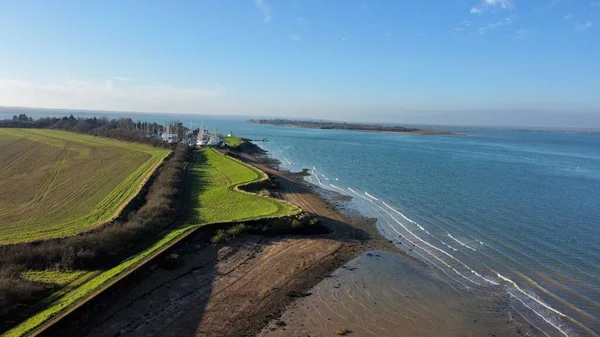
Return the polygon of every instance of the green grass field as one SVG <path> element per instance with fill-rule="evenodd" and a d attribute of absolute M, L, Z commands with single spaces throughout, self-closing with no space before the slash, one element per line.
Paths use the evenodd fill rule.
<path fill-rule="evenodd" d="M 224 223 L 263 218 L 287 216 L 301 212 L 298 208 L 286 202 L 238 190 L 237 186 L 265 179 L 266 175 L 257 169 L 225 156 L 210 147 L 194 151 L 194 162 L 189 172 L 194 194 L 191 206 L 195 208 L 195 216 L 185 225 L 166 233 L 140 253 L 120 264 L 106 271 L 75 271 L 67 272 L 45 271 L 29 271 L 22 275 L 28 279 L 59 284 L 65 286 L 56 293 L 52 294 L 50 299 L 45 301 L 39 312 L 6 333 L 6 336 L 22 336 L 37 330 L 50 320 L 72 308 L 82 301 L 103 290 L 122 277 L 179 241 L 199 227 L 211 223 Z"/>
<path fill-rule="evenodd" d="M 124 142 L 109 139 L 54 130 L 28 129 L 0 129 L 0 244 L 12 243 L 69 236 L 114 218 L 139 190 L 145 181 L 170 151 L 140 144 Z"/>
<path fill-rule="evenodd" d="M 223 136 L 222 139 L 231 147 L 235 147 L 242 143 L 242 139 L 240 137 L 230 136 Z"/>
<path fill-rule="evenodd" d="M 239 191 L 233 188 L 237 185 L 259 180 L 265 178 L 264 173 L 256 169 L 221 154 L 214 149 L 204 148 L 195 152 L 194 164 L 191 169 L 193 187 L 197 194 L 196 199 L 197 203 L 196 208 L 197 219 L 195 219 L 195 224 L 203 224 L 219 222 L 230 222 L 268 217 L 272 217 L 288 215 L 296 211 L 295 207 L 288 203 L 277 200 Z"/>

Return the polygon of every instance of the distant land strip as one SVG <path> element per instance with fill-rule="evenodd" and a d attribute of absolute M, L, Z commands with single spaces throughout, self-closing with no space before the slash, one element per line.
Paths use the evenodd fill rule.
<path fill-rule="evenodd" d="M 408 128 L 403 126 L 388 124 L 348 123 L 343 122 L 321 121 L 300 120 L 278 119 L 251 119 L 246 122 L 253 124 L 259 124 L 281 126 L 289 126 L 316 129 L 330 129 L 356 131 L 393 133 L 412 134 L 435 135 L 454 135 L 454 132 L 448 131 L 429 129 Z"/>

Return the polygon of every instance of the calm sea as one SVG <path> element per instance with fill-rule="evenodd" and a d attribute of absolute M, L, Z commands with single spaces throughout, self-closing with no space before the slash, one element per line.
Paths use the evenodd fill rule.
<path fill-rule="evenodd" d="M 209 127 L 255 139 L 268 138 L 269 142 L 260 144 L 291 170 L 312 169 L 308 182 L 354 197 L 351 204 L 367 216 L 378 217 L 378 229 L 401 249 L 427 263 L 435 275 L 468 292 L 503 294 L 508 310 L 512 310 L 551 336 L 598 335 L 600 328 L 600 135 L 593 135 L 478 129 L 454 129 L 465 133 L 459 136 L 424 136 L 307 129 L 246 124 L 243 120 L 180 116 L 179 120 L 196 128 L 203 119 Z M 137 115 L 137 119 L 161 122 L 176 119 L 171 116 Z"/>

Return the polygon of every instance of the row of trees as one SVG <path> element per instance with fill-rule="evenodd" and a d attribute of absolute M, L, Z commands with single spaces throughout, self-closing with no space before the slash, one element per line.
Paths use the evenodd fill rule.
<path fill-rule="evenodd" d="M 135 122 L 130 118 L 109 119 L 105 117 L 101 117 L 77 118 L 72 115 L 59 118 L 57 117 L 47 117 L 36 119 L 29 117 L 25 114 L 14 115 L 11 119 L 0 120 L 0 127 L 31 128 L 57 129 L 112 138 L 127 141 L 131 141 L 149 144 L 155 146 L 165 146 L 157 135 L 165 130 L 165 127 L 157 123 L 139 122 Z"/>

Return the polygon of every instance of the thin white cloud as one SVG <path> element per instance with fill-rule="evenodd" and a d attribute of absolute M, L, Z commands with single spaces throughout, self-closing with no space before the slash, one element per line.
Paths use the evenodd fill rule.
<path fill-rule="evenodd" d="M 517 16 L 513 14 L 509 16 L 502 20 L 490 23 L 483 26 L 479 28 L 479 33 L 484 35 L 487 31 L 495 29 L 504 26 L 511 25 L 517 18 Z"/>
<path fill-rule="evenodd" d="M 592 1 L 591 3 L 590 1 L 590 6 L 595 7 L 600 7 L 600 1 Z"/>
<path fill-rule="evenodd" d="M 200 113 L 204 112 L 210 113 L 227 110 L 229 106 L 225 98 L 227 91 L 225 87 L 217 87 L 212 89 L 200 88 L 182 88 L 163 85 L 119 84 L 112 79 L 89 81 L 70 80 L 46 83 L 0 78 L 0 105 L 7 106 L 19 106 L 56 108 L 127 111 Z M 236 111 L 232 107 L 230 112 Z"/>
<path fill-rule="evenodd" d="M 508 8 L 513 6 L 513 4 L 511 0 L 484 0 L 485 4 L 491 6 L 499 6 L 503 8 Z"/>
<path fill-rule="evenodd" d="M 504 9 L 509 9 L 514 7 L 513 1 L 511 0 L 483 0 L 480 4 L 471 8 L 470 13 L 474 14 L 478 14 L 488 10 L 492 8 L 496 7 Z"/>
<path fill-rule="evenodd" d="M 545 6 L 546 11 L 547 10 L 550 10 L 560 3 L 561 0 L 553 0 Z"/>
<path fill-rule="evenodd" d="M 459 26 L 458 26 L 453 29 L 453 34 L 455 34 L 463 32 L 465 29 L 465 27 L 470 27 L 472 24 L 472 22 L 468 20 L 464 20 L 466 21 L 462 21 Z"/>
<path fill-rule="evenodd" d="M 271 13 L 271 8 L 267 2 L 266 0 L 255 0 L 255 6 L 261 11 L 262 11 L 264 17 L 263 21 L 266 23 L 270 22 L 272 18 Z"/>
<path fill-rule="evenodd" d="M 573 18 L 575 16 L 572 14 L 568 14 L 564 16 L 565 21 L 566 20 L 569 20 Z"/>
<path fill-rule="evenodd" d="M 515 31 L 514 39 L 521 40 L 531 37 L 532 33 L 532 31 L 528 29 L 522 29 Z"/>
<path fill-rule="evenodd" d="M 575 29 L 577 30 L 584 31 L 589 29 L 593 27 L 593 23 L 592 21 L 588 21 L 584 23 L 579 23 L 575 25 Z"/>
<path fill-rule="evenodd" d="M 297 41 L 301 40 L 301 36 L 296 34 L 297 35 L 292 35 L 290 39 L 293 41 Z"/>
<path fill-rule="evenodd" d="M 132 79 L 127 77 L 116 76 L 114 77 L 109 78 L 110 80 L 119 81 L 132 81 Z"/>

